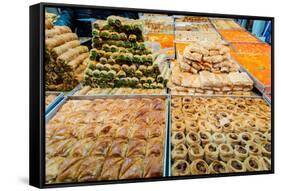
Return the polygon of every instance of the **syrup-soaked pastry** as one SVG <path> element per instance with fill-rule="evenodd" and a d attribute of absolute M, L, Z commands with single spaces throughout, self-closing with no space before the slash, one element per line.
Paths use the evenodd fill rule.
<path fill-rule="evenodd" d="M 262 151 L 262 148 L 257 144 L 253 142 L 248 142 L 250 143 L 247 143 L 246 148 L 248 151 L 250 156 L 251 155 L 257 156 L 261 155 Z"/>
<path fill-rule="evenodd" d="M 46 138 L 51 138 L 53 140 L 60 140 L 70 138 L 72 137 L 72 132 L 70 128 L 69 128 L 65 125 L 60 123 L 52 124 L 48 123 L 50 124 L 47 124 L 46 129 Z"/>
<path fill-rule="evenodd" d="M 65 158 L 63 157 L 53 157 L 51 158 L 46 160 L 46 181 L 47 183 L 51 183 L 55 181 L 56 178 L 59 173 L 59 170 L 62 163 L 64 162 Z"/>
<path fill-rule="evenodd" d="M 242 140 L 243 140 L 247 142 L 252 142 L 254 138 L 252 134 L 248 132 L 243 132 L 239 134 L 239 139 Z"/>
<path fill-rule="evenodd" d="M 258 129 L 258 127 L 256 125 L 256 118 L 252 118 L 248 116 L 249 117 L 245 116 L 246 117 L 247 117 L 243 124 L 248 131 L 250 132 L 257 131 Z"/>
<path fill-rule="evenodd" d="M 245 126 L 240 122 L 242 121 L 238 120 L 240 121 L 236 120 L 231 122 L 231 126 L 233 127 L 235 133 L 239 133 L 244 132 L 246 131 Z"/>
<path fill-rule="evenodd" d="M 195 114 L 195 112 L 196 112 L 194 107 L 192 105 L 188 104 L 183 104 L 182 109 L 183 112 L 186 113 L 191 113 Z"/>
<path fill-rule="evenodd" d="M 194 145 L 190 145 L 188 151 L 189 160 L 192 161 L 196 160 L 197 159 L 203 159 L 204 155 L 204 149 L 198 144 L 192 144 Z"/>
<path fill-rule="evenodd" d="M 205 161 L 201 159 L 199 159 L 192 161 L 192 163 L 190 165 L 190 171 L 192 175 L 208 174 L 209 174 L 209 169 L 208 165 Z"/>
<path fill-rule="evenodd" d="M 212 143 L 207 143 L 209 144 L 205 145 L 204 149 L 205 153 L 205 159 L 207 163 L 211 163 L 213 161 L 218 160 L 219 152 L 218 146 L 216 144 Z"/>
<path fill-rule="evenodd" d="M 271 125 L 269 121 L 268 123 L 266 120 L 260 118 L 256 120 L 256 123 L 257 129 L 263 133 L 266 133 L 264 132 L 268 131 L 268 129 L 271 129 Z"/>
<path fill-rule="evenodd" d="M 117 180 L 118 178 L 120 169 L 123 162 L 124 161 L 123 158 L 119 157 L 110 157 L 106 159 L 103 165 L 102 171 L 101 173 L 101 177 L 100 175 L 99 180 Z"/>
<path fill-rule="evenodd" d="M 245 159 L 244 164 L 244 165 L 248 172 L 249 171 L 258 171 L 263 170 L 263 166 L 258 159 L 258 157 L 254 156 L 249 156 L 249 157 Z"/>
<path fill-rule="evenodd" d="M 129 137 L 130 127 L 129 125 L 127 125 L 120 127 L 116 128 L 115 134 L 114 137 L 116 138 L 120 138 L 125 139 Z"/>
<path fill-rule="evenodd" d="M 176 131 L 183 132 L 184 134 L 185 130 L 185 124 L 183 122 L 179 121 L 175 121 L 174 123 L 173 121 L 172 127 L 172 131 Z"/>
<path fill-rule="evenodd" d="M 64 160 L 64 161 L 61 165 L 59 169 L 59 171 L 58 175 L 56 179 L 56 182 L 60 183 L 62 182 L 66 183 L 67 182 L 76 182 L 79 180 L 77 179 L 79 174 L 78 168 L 79 169 L 81 164 L 83 160 L 82 159 L 84 158 L 79 157 L 75 157 L 71 158 L 69 157 Z"/>
<path fill-rule="evenodd" d="M 222 133 L 223 131 L 223 127 L 219 124 L 220 123 L 216 121 L 215 123 L 209 123 L 209 125 L 211 129 L 212 132 L 215 133 Z"/>
<path fill-rule="evenodd" d="M 158 124 L 153 124 L 155 125 L 151 125 L 148 129 L 148 138 L 151 138 L 149 139 L 159 137 L 164 137 L 164 130 L 163 126 L 162 126 Z"/>
<path fill-rule="evenodd" d="M 151 157 L 146 157 L 143 162 L 143 176 L 144 178 L 161 177 L 163 174 L 163 159 L 162 155 L 161 157 L 149 156 Z"/>
<path fill-rule="evenodd" d="M 172 135 L 172 145 L 175 146 L 179 144 L 181 144 L 185 142 L 185 134 L 183 132 L 177 131 L 179 132 L 173 132 Z"/>
<path fill-rule="evenodd" d="M 175 111 L 172 113 L 172 121 L 174 122 L 179 121 L 183 121 L 184 119 L 182 113 L 183 112 Z"/>
<path fill-rule="evenodd" d="M 227 165 L 225 163 L 221 161 L 216 160 L 212 162 L 209 166 L 209 170 L 210 174 L 215 174 L 226 173 L 228 172 Z"/>
<path fill-rule="evenodd" d="M 235 158 L 241 161 L 243 161 L 247 158 L 249 153 L 248 154 L 248 150 L 244 147 L 240 145 L 235 145 L 234 150 Z"/>
<path fill-rule="evenodd" d="M 269 142 L 262 144 L 262 155 L 267 157 L 270 158 L 271 158 L 271 143 Z"/>
<path fill-rule="evenodd" d="M 127 149 L 127 140 L 119 138 L 118 139 L 114 139 L 112 142 L 111 146 L 108 153 L 108 156 L 117 157 L 125 157 L 125 156 Z"/>
<path fill-rule="evenodd" d="M 183 119 L 186 123 L 186 125 L 188 121 L 197 121 L 198 119 L 198 115 L 197 117 L 196 113 L 191 113 L 185 112 L 187 113 L 182 113 L 183 117 Z"/>
<path fill-rule="evenodd" d="M 212 129 L 210 123 L 208 121 L 204 120 L 198 120 L 198 124 L 197 122 L 199 130 L 200 131 L 207 132 L 211 133 Z"/>
<path fill-rule="evenodd" d="M 133 179 L 142 178 L 142 165 L 143 159 L 138 157 L 134 158 L 125 158 L 120 170 L 119 177 L 119 179 Z"/>
<path fill-rule="evenodd" d="M 86 139 L 81 139 L 77 141 L 76 142 L 72 147 L 69 153 L 69 156 L 75 157 L 84 156 L 88 156 L 89 154 L 92 150 L 94 146 L 94 141 L 90 138 L 84 138 Z"/>
<path fill-rule="evenodd" d="M 227 133 L 226 136 L 226 142 L 233 146 L 237 145 L 239 141 L 239 136 L 235 133 Z"/>
<path fill-rule="evenodd" d="M 107 137 L 103 138 L 99 138 L 95 141 L 94 148 L 91 153 L 91 155 L 97 155 L 106 156 L 110 148 L 112 143 L 112 139 L 110 137 Z"/>
<path fill-rule="evenodd" d="M 199 127 L 197 122 L 192 120 L 186 120 L 185 123 L 185 129 L 187 134 L 189 131 L 197 132 L 199 129 Z"/>
<path fill-rule="evenodd" d="M 176 160 L 172 166 L 172 176 L 182 176 L 189 175 L 190 173 L 190 166 L 188 162 L 184 160 Z"/>
<path fill-rule="evenodd" d="M 102 138 L 100 137 L 113 137 L 115 135 L 116 127 L 113 125 L 102 125 L 104 126 L 99 126 L 95 128 L 95 131 L 96 137 Z"/>
<path fill-rule="evenodd" d="M 256 132 L 253 132 L 253 137 L 254 135 L 253 141 L 256 143 L 261 144 L 267 142 L 267 137 L 262 133 L 258 131 L 254 131 Z"/>
<path fill-rule="evenodd" d="M 46 145 L 46 154 L 48 157 L 57 156 L 67 156 L 70 151 L 71 151 L 72 147 L 77 141 L 77 139 L 71 138 L 70 139 L 58 140 L 59 141 L 50 142 L 49 145 Z"/>
<path fill-rule="evenodd" d="M 267 133 L 269 132 L 265 133 L 265 137 L 266 137 L 268 142 L 271 142 L 271 133 Z"/>
<path fill-rule="evenodd" d="M 141 139 L 146 140 L 148 137 L 148 133 L 149 133 L 147 129 L 148 128 L 144 128 L 146 127 L 135 125 L 137 126 L 132 127 L 130 131 L 130 137 L 128 138 L 133 139 Z"/>
<path fill-rule="evenodd" d="M 146 141 L 141 139 L 132 139 L 128 141 L 127 156 L 130 157 L 144 157 L 146 153 Z"/>
<path fill-rule="evenodd" d="M 161 156 L 161 155 L 163 151 L 163 143 L 162 139 L 158 138 L 155 138 L 148 140 L 146 150 L 146 156 L 153 156 L 157 157 Z"/>
<path fill-rule="evenodd" d="M 271 159 L 270 159 L 266 157 L 261 157 L 260 156 L 259 161 L 262 165 L 263 166 L 263 170 L 271 170 Z"/>
<path fill-rule="evenodd" d="M 236 159 L 232 159 L 228 160 L 227 164 L 227 168 L 229 172 L 245 172 L 246 170 L 245 166 L 244 166 L 243 162 L 240 161 Z"/>
<path fill-rule="evenodd" d="M 233 158 L 234 154 L 233 148 L 232 148 L 230 144 L 226 144 L 222 143 L 224 144 L 220 144 L 218 148 L 219 152 L 219 156 L 222 161 L 226 162 L 230 159 Z"/>
<path fill-rule="evenodd" d="M 226 142 L 226 139 L 224 134 L 220 133 L 214 133 L 212 136 L 212 138 L 213 142 L 217 144 L 218 145 Z"/>
<path fill-rule="evenodd" d="M 210 133 L 208 132 L 203 131 L 199 131 L 198 133 L 201 141 L 202 146 L 204 146 L 212 141 L 212 137 Z"/>
<path fill-rule="evenodd" d="M 182 99 L 182 103 L 185 104 L 191 104 L 193 101 L 192 97 L 183 97 Z"/>
<path fill-rule="evenodd" d="M 182 159 L 186 159 L 187 158 L 188 148 L 184 145 L 186 144 L 179 144 L 175 146 L 172 151 L 172 160 Z"/>
<path fill-rule="evenodd" d="M 187 145 L 200 144 L 200 138 L 199 134 L 193 131 L 189 131 L 186 136 L 186 143 Z"/>
<path fill-rule="evenodd" d="M 182 98 L 180 97 L 173 97 L 171 102 L 172 108 L 181 108 L 182 104 Z"/>
<path fill-rule="evenodd" d="M 105 159 L 103 158 L 105 157 L 97 156 L 88 156 L 83 159 L 80 166 L 78 170 L 78 180 L 79 182 L 92 181 L 98 180 L 99 175 L 100 176 L 102 169 L 103 164 Z"/>

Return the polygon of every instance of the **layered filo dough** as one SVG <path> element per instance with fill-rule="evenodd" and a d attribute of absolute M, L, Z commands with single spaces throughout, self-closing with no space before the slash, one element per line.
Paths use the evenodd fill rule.
<path fill-rule="evenodd" d="M 46 125 L 46 183 L 55 183 L 78 182 L 108 180 L 129 179 L 159 177 L 163 176 L 164 147 L 166 120 L 166 107 L 165 98 L 152 98 L 104 99 L 82 100 L 69 100 L 61 106 L 61 107 L 51 120 Z M 178 136 L 175 136 L 175 144 L 179 145 Z M 185 134 L 183 134 L 182 144 L 185 142 Z"/>
<path fill-rule="evenodd" d="M 172 96 L 172 112 L 171 145 L 172 149 L 171 154 L 171 176 L 183 176 L 201 174 L 212 174 L 236 172 L 257 171 L 271 170 L 271 111 L 269 106 L 260 98 L 246 98 L 239 97 L 235 98 L 227 97 L 211 97 L 189 96 Z"/>

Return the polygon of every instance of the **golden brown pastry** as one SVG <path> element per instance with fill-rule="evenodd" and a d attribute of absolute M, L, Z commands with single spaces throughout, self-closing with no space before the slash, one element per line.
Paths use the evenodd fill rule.
<path fill-rule="evenodd" d="M 46 160 L 46 181 L 47 183 L 51 183 L 55 181 L 56 178 L 59 173 L 59 170 L 62 163 L 64 162 L 65 158 L 63 157 L 53 157 L 51 158 Z"/>
<path fill-rule="evenodd" d="M 228 172 L 227 165 L 225 163 L 221 161 L 216 160 L 212 162 L 209 166 L 209 170 L 210 174 L 215 174 L 226 173 Z"/>
<path fill-rule="evenodd" d="M 234 154 L 234 152 L 230 144 L 223 144 L 225 143 L 221 144 L 218 147 L 219 152 L 219 156 L 222 161 L 226 162 L 230 159 L 233 158 Z"/>
<path fill-rule="evenodd" d="M 227 163 L 227 167 L 229 172 L 245 172 L 246 170 L 246 169 L 243 163 L 240 161 L 236 159 L 230 159 Z"/>
<path fill-rule="evenodd" d="M 71 151 L 72 147 L 75 143 L 77 140 L 73 138 L 69 138 L 71 139 L 55 140 L 53 140 L 49 142 L 50 143 L 46 145 L 46 154 L 48 157 L 59 156 L 67 156 L 70 151 Z"/>
<path fill-rule="evenodd" d="M 94 145 L 94 149 L 92 150 L 91 155 L 97 155 L 106 156 L 112 143 L 112 139 L 108 137 L 106 138 L 101 138 L 97 139 Z"/>
<path fill-rule="evenodd" d="M 204 147 L 204 146 L 212 141 L 212 137 L 210 133 L 208 132 L 200 131 L 198 132 L 201 142 L 202 146 Z"/>
<path fill-rule="evenodd" d="M 148 129 L 148 138 L 150 139 L 159 137 L 163 138 L 164 136 L 164 130 L 163 126 L 160 125 L 156 123 L 157 124 L 151 125 Z"/>
<path fill-rule="evenodd" d="M 172 127 L 172 131 L 179 131 L 184 133 L 185 131 L 185 124 L 181 121 L 174 121 L 176 122 L 173 121 Z"/>
<path fill-rule="evenodd" d="M 226 142 L 233 146 L 233 147 L 239 143 L 239 138 L 237 134 L 235 133 L 227 133 L 226 136 Z"/>
<path fill-rule="evenodd" d="M 261 157 L 260 156 L 259 161 L 262 165 L 263 166 L 263 170 L 271 170 L 271 160 L 269 158 L 265 157 Z"/>
<path fill-rule="evenodd" d="M 226 139 L 224 134 L 220 133 L 214 133 L 212 136 L 212 138 L 213 142 L 217 144 L 218 145 L 226 142 Z"/>
<path fill-rule="evenodd" d="M 209 143 L 204 147 L 205 155 L 205 159 L 207 163 L 211 163 L 213 161 L 218 160 L 219 152 L 218 146 L 214 143 Z"/>
<path fill-rule="evenodd" d="M 148 133 L 149 133 L 146 127 L 145 129 L 143 126 L 135 126 L 131 128 L 130 131 L 130 137 L 128 138 L 133 139 L 141 139 L 146 140 L 148 137 Z"/>
<path fill-rule="evenodd" d="M 59 172 L 57 178 L 56 177 L 56 182 L 60 183 L 63 182 L 77 182 L 78 174 L 79 173 L 78 169 L 79 169 L 82 162 L 83 161 L 81 157 L 77 157 L 69 158 L 71 157 L 67 158 L 66 158 L 62 164 L 61 164 L 59 168 Z"/>
<path fill-rule="evenodd" d="M 196 121 L 190 120 L 185 120 L 185 127 L 186 133 L 189 133 L 190 131 L 197 132 L 199 129 L 199 127 Z"/>
<path fill-rule="evenodd" d="M 139 139 L 131 139 L 130 141 L 129 139 L 127 150 L 127 154 L 125 154 L 129 157 L 144 157 L 146 153 L 146 146 L 147 144 L 145 140 Z"/>
<path fill-rule="evenodd" d="M 190 173 L 190 166 L 188 162 L 184 160 L 176 160 L 172 166 L 172 176 L 182 176 L 189 175 Z"/>
<path fill-rule="evenodd" d="M 124 161 L 123 158 L 119 157 L 110 157 L 105 160 L 102 170 L 101 175 L 99 178 L 99 180 L 117 180 L 118 178 L 120 169 L 123 162 Z"/>
<path fill-rule="evenodd" d="M 187 145 L 200 144 L 201 141 L 200 138 L 199 134 L 193 131 L 189 131 L 186 136 L 186 143 Z"/>
<path fill-rule="evenodd" d="M 248 142 L 246 146 L 247 151 L 248 149 L 249 155 L 260 156 L 262 153 L 262 148 L 257 144 L 253 142 Z"/>
<path fill-rule="evenodd" d="M 92 181 L 98 180 L 98 178 L 100 175 L 104 161 L 105 160 L 104 157 L 96 156 L 88 156 L 90 157 L 85 157 L 82 161 L 82 162 L 78 170 L 78 180 L 79 182 Z"/>
<path fill-rule="evenodd" d="M 150 156 L 152 157 L 147 157 L 144 159 L 143 166 L 143 176 L 144 178 L 161 177 L 163 174 L 163 159 L 162 157 L 158 157 Z"/>
<path fill-rule="evenodd" d="M 266 157 L 271 158 L 271 143 L 269 142 L 262 144 L 262 155 Z"/>
<path fill-rule="evenodd" d="M 192 175 L 208 174 L 209 174 L 209 169 L 208 165 L 205 161 L 201 159 L 199 159 L 192 161 L 192 163 L 190 165 L 190 171 Z"/>
<path fill-rule="evenodd" d="M 119 179 L 131 179 L 142 178 L 142 165 L 143 159 L 138 157 L 134 158 L 125 158 L 120 170 Z"/>
<path fill-rule="evenodd" d="M 254 138 L 252 134 L 248 132 L 243 132 L 239 134 L 239 139 L 244 141 L 249 142 L 253 141 Z"/>
<path fill-rule="evenodd" d="M 204 149 L 198 144 L 193 144 L 189 146 L 188 152 L 189 160 L 192 161 L 196 160 L 197 159 L 203 159 L 204 155 Z"/>
<path fill-rule="evenodd" d="M 185 144 L 179 144 L 175 146 L 172 151 L 172 160 L 183 159 L 187 159 L 188 148 L 186 148 Z"/>
<path fill-rule="evenodd" d="M 177 132 L 173 132 L 172 135 L 172 141 L 171 141 L 173 146 L 175 146 L 179 144 L 181 144 L 185 142 L 185 135 L 184 133 L 180 131 L 175 131 Z"/>
<path fill-rule="evenodd" d="M 240 145 L 235 145 L 234 150 L 235 158 L 241 161 L 244 161 L 248 156 L 248 150 L 244 147 Z"/>
<path fill-rule="evenodd" d="M 211 133 L 212 129 L 211 127 L 212 127 L 208 121 L 204 120 L 198 120 L 198 127 L 199 131 L 207 132 Z"/>
<path fill-rule="evenodd" d="M 157 157 L 161 156 L 162 153 L 164 148 L 163 149 L 163 144 L 162 139 L 158 138 L 152 138 L 154 139 L 150 139 L 147 143 L 146 152 L 146 156 L 153 156 Z"/>
<path fill-rule="evenodd" d="M 260 162 L 256 156 L 249 156 L 249 157 L 245 159 L 244 163 L 245 167 L 247 170 L 248 171 L 258 171 L 263 170 L 263 166 Z"/>
<path fill-rule="evenodd" d="M 254 137 L 253 141 L 259 144 L 265 143 L 267 141 L 267 137 L 262 133 L 258 131 L 257 131 L 253 132 L 253 134 Z"/>
<path fill-rule="evenodd" d="M 93 149 L 94 147 L 94 141 L 90 138 L 84 138 L 86 139 L 81 139 L 77 141 L 74 144 L 71 149 L 69 153 L 69 156 L 75 157 L 84 156 L 88 156 Z"/>

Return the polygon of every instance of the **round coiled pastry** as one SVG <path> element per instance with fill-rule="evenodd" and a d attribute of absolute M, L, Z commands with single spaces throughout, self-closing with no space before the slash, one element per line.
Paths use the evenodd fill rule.
<path fill-rule="evenodd" d="M 210 126 L 208 121 L 204 120 L 199 120 L 197 124 L 198 124 L 199 131 L 202 131 L 209 132 L 210 134 L 211 130 L 211 126 Z"/>
<path fill-rule="evenodd" d="M 193 103 L 195 103 L 199 105 L 203 104 L 207 101 L 203 98 L 199 97 L 195 97 L 193 100 Z"/>
<path fill-rule="evenodd" d="M 239 136 L 235 133 L 227 133 L 226 136 L 226 142 L 233 146 L 237 145 L 239 142 Z"/>
<path fill-rule="evenodd" d="M 240 145 L 235 145 L 234 150 L 235 158 L 241 161 L 244 161 L 248 156 L 248 150 L 244 147 Z"/>
<path fill-rule="evenodd" d="M 202 147 L 198 144 L 192 144 L 194 145 L 190 145 L 188 151 L 189 160 L 192 161 L 196 160 L 197 159 L 203 159 L 204 155 L 204 151 Z"/>
<path fill-rule="evenodd" d="M 172 153 L 172 160 L 185 159 L 187 159 L 188 149 L 185 144 L 179 144 L 173 148 Z"/>
<path fill-rule="evenodd" d="M 267 136 L 264 134 L 258 131 L 256 131 L 252 133 L 254 138 L 253 139 L 254 142 L 260 144 L 267 142 Z"/>
<path fill-rule="evenodd" d="M 247 132 L 243 132 L 239 134 L 239 140 L 242 140 L 248 142 L 252 142 L 254 138 L 254 137 L 251 133 Z"/>
<path fill-rule="evenodd" d="M 185 124 L 181 121 L 175 121 L 174 123 L 173 121 L 172 127 L 172 131 L 183 132 L 184 134 L 185 130 Z"/>
<path fill-rule="evenodd" d="M 187 145 L 200 144 L 200 137 L 198 133 L 193 131 L 189 131 L 186 136 L 186 143 Z"/>
<path fill-rule="evenodd" d="M 209 170 L 210 174 L 214 174 L 227 173 L 228 171 L 227 166 L 224 162 L 216 160 L 217 161 L 213 161 L 209 166 Z"/>
<path fill-rule="evenodd" d="M 221 144 L 218 147 L 219 152 L 219 156 L 222 161 L 226 162 L 230 159 L 233 158 L 234 154 L 234 153 L 233 149 L 230 144 L 223 144 L 225 143 Z"/>
<path fill-rule="evenodd" d="M 226 139 L 224 134 L 220 133 L 214 133 L 212 136 L 212 138 L 213 142 L 217 144 L 218 145 L 226 142 Z"/>
<path fill-rule="evenodd" d="M 260 163 L 262 164 L 263 170 L 271 170 L 271 160 L 269 158 L 265 157 L 260 157 L 259 160 Z"/>
<path fill-rule="evenodd" d="M 258 157 L 254 156 L 249 156 L 249 157 L 245 159 L 244 164 L 244 165 L 248 172 L 249 171 L 258 171 L 263 170 L 263 166 L 258 159 Z"/>
<path fill-rule="evenodd" d="M 265 133 L 265 135 L 267 139 L 268 142 L 271 142 L 271 133 Z"/>
<path fill-rule="evenodd" d="M 263 143 L 262 146 L 262 155 L 265 156 L 269 158 L 271 158 L 271 143 L 269 142 L 265 143 Z"/>
<path fill-rule="evenodd" d="M 226 106 L 226 109 L 229 111 L 234 111 L 236 107 L 234 104 L 230 103 L 229 102 Z"/>
<path fill-rule="evenodd" d="M 205 131 L 200 131 L 198 132 L 201 142 L 202 146 L 204 146 L 212 141 L 212 137 L 210 133 Z"/>
<path fill-rule="evenodd" d="M 243 98 L 236 98 L 235 101 L 235 105 L 241 104 L 243 105 L 247 104 L 245 102 L 245 99 Z"/>
<path fill-rule="evenodd" d="M 240 161 L 236 159 L 230 159 L 227 163 L 227 168 L 229 172 L 245 172 L 246 170 L 245 165 Z"/>
<path fill-rule="evenodd" d="M 185 123 L 185 129 L 187 133 L 190 131 L 197 132 L 199 129 L 199 127 L 196 121 L 186 120 Z"/>
<path fill-rule="evenodd" d="M 187 113 L 183 113 L 184 119 L 186 121 L 196 121 L 197 120 L 197 116 L 193 113 L 189 113 L 185 112 Z"/>
<path fill-rule="evenodd" d="M 259 130 L 258 129 L 258 127 L 256 125 L 256 118 L 250 118 L 250 117 L 246 119 L 243 124 L 248 131 L 251 132 Z"/>
<path fill-rule="evenodd" d="M 211 129 L 212 132 L 215 133 L 222 133 L 223 131 L 223 127 L 221 126 L 219 121 L 215 121 L 215 123 L 209 123 L 209 125 Z"/>
<path fill-rule="evenodd" d="M 171 101 L 172 108 L 181 108 L 182 106 L 182 98 L 180 97 L 173 97 L 172 102 Z"/>
<path fill-rule="evenodd" d="M 257 119 L 256 122 L 257 129 L 263 133 L 267 132 L 270 128 L 271 130 L 271 125 L 270 124 L 267 120 L 261 119 Z"/>
<path fill-rule="evenodd" d="M 245 127 L 241 122 L 241 117 L 239 120 L 235 120 L 231 122 L 231 126 L 233 127 L 235 133 L 239 133 L 244 132 L 246 131 Z"/>
<path fill-rule="evenodd" d="M 241 112 L 245 113 L 243 112 L 248 112 L 248 109 L 246 105 L 241 103 L 237 103 L 239 104 L 236 104 L 236 112 L 243 113 Z"/>
<path fill-rule="evenodd" d="M 262 151 L 261 147 L 257 144 L 253 142 L 248 142 L 246 146 L 247 151 L 248 149 L 249 155 L 260 156 L 262 152 Z"/>
<path fill-rule="evenodd" d="M 191 104 L 193 100 L 192 97 L 185 97 L 183 98 L 182 99 L 182 103 L 185 104 Z"/>
<path fill-rule="evenodd" d="M 251 98 L 245 98 L 245 104 L 249 106 L 254 105 L 255 105 L 255 101 Z"/>
<path fill-rule="evenodd" d="M 175 176 L 182 176 L 189 175 L 190 173 L 190 166 L 188 162 L 184 160 L 177 160 L 172 166 L 172 175 Z"/>
<path fill-rule="evenodd" d="M 175 146 L 182 143 L 184 144 L 185 140 L 185 134 L 183 132 L 179 131 L 174 131 L 172 134 L 172 141 L 171 141 L 173 146 Z"/>
<path fill-rule="evenodd" d="M 219 149 L 217 148 L 218 146 L 214 143 L 207 143 L 209 144 L 205 145 L 204 149 L 205 155 L 205 159 L 207 163 L 211 163 L 213 161 L 218 160 L 219 154 Z"/>
<path fill-rule="evenodd" d="M 182 107 L 183 114 L 184 113 L 190 113 L 194 114 L 196 112 L 194 106 L 193 106 L 189 104 L 184 104 Z"/>
<path fill-rule="evenodd" d="M 190 165 L 190 171 L 192 175 L 208 174 L 209 174 L 209 169 L 208 165 L 205 161 L 201 159 L 199 159 L 192 161 L 192 163 Z"/>

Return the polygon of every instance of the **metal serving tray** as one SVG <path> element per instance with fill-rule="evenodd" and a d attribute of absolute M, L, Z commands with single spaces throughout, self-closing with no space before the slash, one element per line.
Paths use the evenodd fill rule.
<path fill-rule="evenodd" d="M 53 109 L 56 105 L 57 104 L 63 99 L 64 95 L 62 92 L 55 92 L 47 91 L 45 94 L 46 96 L 51 95 L 56 95 L 56 97 L 49 105 L 45 106 L 45 114 L 46 114 L 52 110 L 52 107 Z"/>
<path fill-rule="evenodd" d="M 169 145 L 168 143 L 169 139 L 169 104 L 170 104 L 168 95 L 98 95 L 96 96 L 67 96 L 48 113 L 45 117 L 45 122 L 46 124 L 54 117 L 57 112 L 62 106 L 65 103 L 69 100 L 85 100 L 104 99 L 126 99 L 145 98 L 165 98 L 166 102 L 166 121 L 164 147 L 163 167 L 163 177 L 168 176 L 167 168 L 168 169 L 169 169 L 167 165 L 168 161 L 167 160 L 169 155 L 166 154 L 168 154 L 168 150 L 167 149 Z"/>
<path fill-rule="evenodd" d="M 166 173 L 167 171 L 167 176 L 172 176 L 171 173 L 172 163 L 172 159 L 171 155 L 172 151 L 171 139 L 172 131 L 172 122 L 171 118 L 172 114 L 172 104 L 171 106 L 172 101 L 172 97 L 214 97 L 223 97 L 240 98 L 250 98 L 261 99 L 265 100 L 267 104 L 271 107 L 271 104 L 263 97 L 265 96 L 231 96 L 213 95 L 208 95 L 204 96 L 200 95 L 172 95 L 170 96 L 169 97 L 169 126 L 168 130 L 169 130 L 168 134 L 169 134 L 167 152 L 168 157 L 167 160 L 167 168 Z"/>

